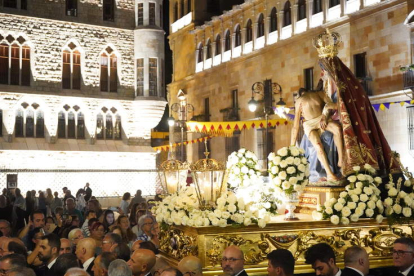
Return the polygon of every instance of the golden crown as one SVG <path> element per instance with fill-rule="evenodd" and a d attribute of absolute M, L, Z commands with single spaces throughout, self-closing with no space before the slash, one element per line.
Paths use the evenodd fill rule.
<path fill-rule="evenodd" d="M 325 31 L 313 39 L 313 45 L 317 50 L 320 58 L 328 57 L 332 58 L 338 54 L 338 50 L 340 42 L 341 42 L 341 38 L 340 34 L 335 32 L 330 32 L 327 28 L 326 31 Z"/>

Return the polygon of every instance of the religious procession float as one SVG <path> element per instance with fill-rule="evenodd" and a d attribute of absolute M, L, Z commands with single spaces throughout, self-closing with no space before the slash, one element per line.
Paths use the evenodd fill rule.
<path fill-rule="evenodd" d="M 320 114 L 312 114 L 316 121 L 306 119 L 306 100 L 319 94 L 305 92 L 297 102 L 292 137 L 297 135 L 297 125 L 301 117 L 307 123 L 305 131 L 308 141 L 303 140 L 300 146 L 283 147 L 269 154 L 266 168 L 260 168 L 257 156 L 253 152 L 243 148 L 230 154 L 225 165 L 211 158 L 206 145 L 205 158 L 191 164 L 184 163 L 172 158 L 161 164 L 159 171 L 165 193 L 163 200 L 153 208 L 153 212 L 162 226 L 160 250 L 163 258 L 174 265 L 185 256 L 192 255 L 199 257 L 202 263 L 205 275 L 221 275 L 221 254 L 226 247 L 232 244 L 239 246 L 244 251 L 246 272 L 251 275 L 266 275 L 267 254 L 275 249 L 282 248 L 290 250 L 296 259 L 295 273 L 312 272 L 311 267 L 304 262 L 304 252 L 315 243 L 325 242 L 333 247 L 337 256 L 337 263 L 343 266 L 343 253 L 348 246 L 357 245 L 365 248 L 369 254 L 371 268 L 392 266 L 392 246 L 395 239 L 405 236 L 412 236 L 413 228 L 409 222 L 414 217 L 414 178 L 401 163 L 397 153 L 392 152 L 382 132 L 369 101 L 360 83 L 337 56 L 340 39 L 339 34 L 327 31 L 313 40 L 320 57 L 320 63 L 325 76 L 324 82 L 332 91 L 325 89 L 321 98 Z M 338 160 L 332 160 L 326 154 L 314 153 L 319 144 L 313 141 L 316 132 L 320 134 L 321 122 L 333 123 L 341 127 L 340 140 L 335 138 Z M 340 173 L 336 174 L 334 169 L 326 173 L 327 177 L 315 182 L 312 177 L 316 169 L 315 162 L 328 165 L 332 168 L 340 164 Z M 194 183 L 186 183 L 189 169 Z"/>

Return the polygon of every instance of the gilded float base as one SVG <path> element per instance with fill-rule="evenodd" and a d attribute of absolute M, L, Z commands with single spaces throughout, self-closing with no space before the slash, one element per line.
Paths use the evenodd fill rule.
<path fill-rule="evenodd" d="M 409 225 L 388 226 L 386 221 L 380 224 L 370 219 L 364 219 L 347 226 L 339 225 L 334 225 L 328 221 L 313 221 L 308 214 L 298 214 L 300 221 L 288 222 L 283 220 L 284 216 L 280 215 L 275 218 L 274 222 L 269 224 L 263 229 L 255 225 L 244 227 L 229 226 L 224 228 L 216 227 L 200 227 L 170 226 L 161 233 L 161 255 L 174 267 L 184 256 L 193 255 L 199 257 L 203 265 L 204 275 L 222 275 L 221 264 L 222 251 L 228 246 L 234 244 L 238 246 L 243 250 L 245 257 L 245 269 L 249 275 L 267 275 L 267 254 L 274 249 L 283 248 L 291 251 L 296 261 L 295 274 L 308 273 L 313 272 L 310 266 L 304 263 L 304 252 L 313 244 L 323 242 L 330 244 L 334 249 L 337 255 L 337 264 L 343 268 L 343 255 L 346 248 L 353 245 L 363 246 L 369 254 L 371 268 L 375 268 L 392 266 L 392 246 L 395 239 L 404 236 L 413 236 L 413 226 Z"/>

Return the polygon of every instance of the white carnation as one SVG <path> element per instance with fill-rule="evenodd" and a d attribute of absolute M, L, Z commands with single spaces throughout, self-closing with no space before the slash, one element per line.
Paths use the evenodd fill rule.
<path fill-rule="evenodd" d="M 405 180 L 404 185 L 404 186 L 409 187 L 411 186 L 411 182 L 409 179 Z"/>
<path fill-rule="evenodd" d="M 301 159 L 297 157 L 294 159 L 294 165 L 298 166 L 301 165 Z"/>
<path fill-rule="evenodd" d="M 393 199 L 389 197 L 385 199 L 384 202 L 385 206 L 392 206 L 393 203 Z"/>
<path fill-rule="evenodd" d="M 375 177 L 374 180 L 376 183 L 380 184 L 382 181 L 383 180 L 379 177 Z"/>
<path fill-rule="evenodd" d="M 232 213 L 236 212 L 237 208 L 234 204 L 229 204 L 228 206 L 228 210 L 231 214 Z"/>
<path fill-rule="evenodd" d="M 367 204 L 368 208 L 373 209 L 377 206 L 376 205 L 374 201 L 371 200 L 367 202 Z"/>
<path fill-rule="evenodd" d="M 395 188 L 391 188 L 388 192 L 388 195 L 391 197 L 396 196 L 398 192 L 399 191 Z"/>
<path fill-rule="evenodd" d="M 360 196 L 360 200 L 364 202 L 368 201 L 369 198 L 368 197 L 366 194 L 361 194 Z"/>
<path fill-rule="evenodd" d="M 402 209 L 401 205 L 397 204 L 395 204 L 392 208 L 395 213 L 397 214 L 401 214 L 402 210 Z"/>
<path fill-rule="evenodd" d="M 412 213 L 412 212 L 411 208 L 407 207 L 404 207 L 402 211 L 403 215 L 406 217 L 411 217 Z"/>

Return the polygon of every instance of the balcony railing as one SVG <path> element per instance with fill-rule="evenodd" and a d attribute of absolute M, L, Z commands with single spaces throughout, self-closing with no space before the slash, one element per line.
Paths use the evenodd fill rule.
<path fill-rule="evenodd" d="M 404 89 L 410 89 L 414 91 L 414 71 L 409 70 L 405 72 L 404 71 L 403 77 L 403 81 Z"/>

